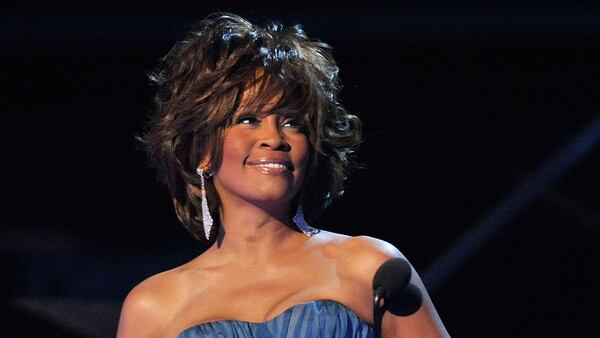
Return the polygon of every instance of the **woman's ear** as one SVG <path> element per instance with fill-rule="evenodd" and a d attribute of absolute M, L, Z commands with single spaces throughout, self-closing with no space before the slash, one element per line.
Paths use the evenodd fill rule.
<path fill-rule="evenodd" d="M 197 168 L 197 173 L 201 168 L 205 175 L 209 173 L 210 173 L 211 166 L 212 162 L 210 156 L 210 154 L 206 154 L 202 160 L 198 163 Z"/>
<path fill-rule="evenodd" d="M 196 170 L 197 174 L 203 173 L 204 177 L 206 177 L 208 172 L 209 164 L 209 160 L 207 159 L 203 159 L 205 160 L 201 161 Z M 201 189 L 198 187 L 187 183 L 186 188 L 188 192 L 199 198 L 201 198 Z"/>
<path fill-rule="evenodd" d="M 210 160 L 208 156 L 205 156 L 205 157 L 198 165 L 196 169 L 196 173 L 204 172 L 206 176 L 209 166 Z M 193 194 L 196 198 L 201 198 L 201 192 L 200 188 L 190 184 L 186 185 L 187 192 Z"/>

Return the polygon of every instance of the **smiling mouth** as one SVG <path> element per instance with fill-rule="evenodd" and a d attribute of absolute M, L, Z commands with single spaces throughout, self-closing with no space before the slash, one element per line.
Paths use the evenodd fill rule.
<path fill-rule="evenodd" d="M 288 166 L 285 165 L 280 163 L 266 163 L 262 164 L 257 164 L 254 166 L 260 167 L 273 168 L 277 168 L 288 169 Z"/>
<path fill-rule="evenodd" d="M 281 175 L 291 171 L 293 167 L 290 162 L 268 161 L 252 161 L 247 164 L 256 169 L 260 172 L 264 174 L 277 175 Z"/>

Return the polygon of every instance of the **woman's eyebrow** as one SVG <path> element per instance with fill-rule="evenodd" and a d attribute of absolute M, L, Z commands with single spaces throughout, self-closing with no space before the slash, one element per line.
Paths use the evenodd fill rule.
<path fill-rule="evenodd" d="M 280 114 L 288 117 L 297 116 L 295 117 L 300 116 L 302 115 L 302 111 L 296 108 L 291 107 L 287 106 L 283 106 L 279 107 L 276 107 L 270 111 L 274 113 Z"/>

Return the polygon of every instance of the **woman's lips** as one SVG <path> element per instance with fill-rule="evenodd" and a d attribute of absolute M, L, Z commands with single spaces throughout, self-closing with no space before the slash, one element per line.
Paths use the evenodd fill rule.
<path fill-rule="evenodd" d="M 293 167 L 289 161 L 282 160 L 264 159 L 249 161 L 246 163 L 251 166 L 255 169 L 264 174 L 275 175 L 282 175 L 292 170 Z"/>

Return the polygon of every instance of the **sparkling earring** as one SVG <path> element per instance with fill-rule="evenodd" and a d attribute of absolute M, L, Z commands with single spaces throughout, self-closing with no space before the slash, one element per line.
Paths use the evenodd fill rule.
<path fill-rule="evenodd" d="M 293 221 L 296 225 L 305 235 L 310 237 L 320 232 L 320 230 L 312 227 L 307 223 L 305 219 L 303 214 L 302 207 L 299 205 L 297 209 L 296 213 L 293 218 Z"/>
<path fill-rule="evenodd" d="M 204 172 L 202 168 L 198 167 L 196 172 L 200 176 L 201 184 L 201 203 L 202 219 L 205 236 L 208 241 L 210 238 L 210 233 L 212 228 L 213 222 L 208 206 L 206 195 L 205 183 Z"/>

